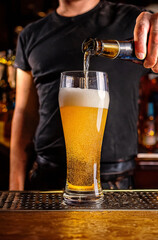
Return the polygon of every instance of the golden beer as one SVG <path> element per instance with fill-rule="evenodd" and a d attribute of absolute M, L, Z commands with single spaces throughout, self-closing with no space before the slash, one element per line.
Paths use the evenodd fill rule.
<path fill-rule="evenodd" d="M 66 145 L 67 163 L 67 191 L 75 192 L 94 192 L 99 195 L 101 189 L 100 182 L 100 160 L 102 143 L 107 114 L 109 102 L 109 95 L 107 91 L 92 89 L 70 88 L 61 88 L 59 94 L 59 102 L 62 121 L 65 140 Z"/>

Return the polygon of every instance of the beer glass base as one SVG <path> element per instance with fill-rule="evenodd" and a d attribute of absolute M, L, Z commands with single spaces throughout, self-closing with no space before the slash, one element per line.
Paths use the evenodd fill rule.
<path fill-rule="evenodd" d="M 104 200 L 104 196 L 101 190 L 97 195 L 95 192 L 86 192 L 88 191 L 82 192 L 73 191 L 67 190 L 69 191 L 64 192 L 63 199 L 64 197 L 64 203 L 71 205 L 81 206 L 82 205 L 87 205 L 85 206 L 94 205 L 98 205 L 102 204 Z"/>

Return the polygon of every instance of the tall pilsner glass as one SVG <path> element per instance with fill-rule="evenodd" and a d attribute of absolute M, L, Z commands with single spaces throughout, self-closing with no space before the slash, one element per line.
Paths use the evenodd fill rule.
<path fill-rule="evenodd" d="M 61 79 L 59 95 L 59 103 L 63 128 L 66 146 L 67 162 L 67 178 L 64 196 L 64 201 L 69 204 L 74 204 L 83 203 L 87 204 L 100 203 L 103 199 L 103 195 L 100 180 L 100 164 L 101 150 L 104 131 L 107 115 L 109 103 L 108 81 L 106 73 L 102 72 L 89 71 L 86 75 L 86 83 L 85 80 L 85 74 L 81 71 L 73 71 L 69 72 L 63 72 L 61 75 Z"/>

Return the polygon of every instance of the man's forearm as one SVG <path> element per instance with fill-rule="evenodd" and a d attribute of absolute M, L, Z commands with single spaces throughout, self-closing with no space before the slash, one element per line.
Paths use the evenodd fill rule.
<path fill-rule="evenodd" d="M 24 114 L 17 112 L 15 112 L 13 117 L 12 126 L 11 140 L 10 157 L 10 177 L 9 186 L 10 190 L 24 190 L 24 186 L 25 182 L 28 160 L 30 153 L 30 147 L 32 140 L 32 134 L 33 136 L 32 129 L 29 128 L 31 124 L 27 123 L 29 122 Z"/>
<path fill-rule="evenodd" d="M 9 189 L 12 190 L 17 190 L 22 191 L 24 190 L 24 186 L 26 174 L 26 169 L 27 159 L 27 155 L 26 158 L 24 156 L 23 158 L 17 155 L 15 156 L 14 154 L 14 157 L 11 157 L 10 162 L 10 172 Z M 22 163 L 19 162 L 21 161 Z"/>

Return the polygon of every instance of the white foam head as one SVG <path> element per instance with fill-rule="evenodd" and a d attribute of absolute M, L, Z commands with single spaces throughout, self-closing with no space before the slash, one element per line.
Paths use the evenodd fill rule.
<path fill-rule="evenodd" d="M 109 94 L 107 91 L 91 89 L 70 88 L 69 88 L 61 88 L 59 94 L 59 105 L 60 107 L 67 106 L 76 106 L 91 107 L 100 108 L 104 108 L 108 109 L 109 103 Z"/>

